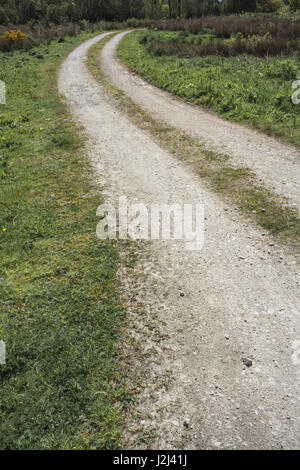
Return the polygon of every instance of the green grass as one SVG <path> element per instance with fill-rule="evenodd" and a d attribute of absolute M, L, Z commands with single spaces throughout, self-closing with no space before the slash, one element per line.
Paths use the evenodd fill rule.
<path fill-rule="evenodd" d="M 65 108 L 56 92 L 56 73 L 63 58 L 79 43 L 88 38 L 88 34 L 83 33 L 78 37 L 40 47 L 29 52 L 19 51 L 0 55 L 0 78 L 7 84 L 7 106 L 0 105 L 0 339 L 6 341 L 7 363 L 0 366 L 1 393 L 0 400 L 0 449 L 108 449 L 120 447 L 122 439 L 123 411 L 130 399 L 125 380 L 126 369 L 117 345 L 124 324 L 125 310 L 120 302 L 116 274 L 121 262 L 117 245 L 97 240 L 95 233 L 97 222 L 96 209 L 101 202 L 101 196 L 92 182 L 92 173 L 77 136 L 79 132 L 71 123 Z"/>
<path fill-rule="evenodd" d="M 215 152 L 207 148 L 204 143 L 155 119 L 132 101 L 125 93 L 105 78 L 101 72 L 98 61 L 99 54 L 106 43 L 110 38 L 106 37 L 90 49 L 88 62 L 91 71 L 113 98 L 114 105 L 119 107 L 120 111 L 125 112 L 136 125 L 153 136 L 158 144 L 191 166 L 194 170 L 207 184 L 221 195 L 229 204 L 233 204 L 243 213 L 249 217 L 249 221 L 253 221 L 280 239 L 284 243 L 288 243 L 291 248 L 299 247 L 300 238 L 300 221 L 297 210 L 287 206 L 285 201 L 281 199 L 262 185 L 256 175 L 250 169 L 232 167 L 228 162 L 228 155 Z"/>
<path fill-rule="evenodd" d="M 262 59 L 247 55 L 225 58 L 216 55 L 204 57 L 179 57 L 175 55 L 166 55 L 163 47 L 159 55 L 149 52 L 149 46 L 157 41 L 163 45 L 172 40 L 178 41 L 178 51 L 188 51 L 189 44 L 192 52 L 195 42 L 199 40 L 199 35 L 187 34 L 182 40 L 182 33 L 166 32 L 140 32 L 128 35 L 122 42 L 118 54 L 119 58 L 134 71 L 142 75 L 150 82 L 186 100 L 212 109 L 231 121 L 244 123 L 250 125 L 270 134 L 280 136 L 295 144 L 300 145 L 300 105 L 296 106 L 290 101 L 293 93 L 292 82 L 300 77 L 300 62 L 298 56 L 282 57 L 266 57 Z M 208 42 L 207 34 L 203 34 L 202 43 Z"/>

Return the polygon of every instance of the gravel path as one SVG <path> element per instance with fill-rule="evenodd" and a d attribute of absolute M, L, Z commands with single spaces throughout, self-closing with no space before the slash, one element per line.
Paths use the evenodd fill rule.
<path fill-rule="evenodd" d="M 209 146 L 230 156 L 232 164 L 241 167 L 248 167 L 254 170 L 258 177 L 262 179 L 266 186 L 288 199 L 289 203 L 300 209 L 300 153 L 296 148 L 244 126 L 226 121 L 211 112 L 204 110 L 200 107 L 185 102 L 151 85 L 140 77 L 131 73 L 116 57 L 116 52 L 119 41 L 129 32 L 125 32 L 118 35 L 107 44 L 101 56 L 101 68 L 112 81 L 138 104 L 154 116 L 167 124 L 200 138 L 207 142 Z"/>
<path fill-rule="evenodd" d="M 300 347 L 299 280 L 295 255 L 276 245 L 269 236 L 265 235 L 203 185 L 201 180 L 184 164 L 158 146 L 151 137 L 140 130 L 124 115 L 117 110 L 105 91 L 89 73 L 86 62 L 88 48 L 105 36 L 101 35 L 86 42 L 72 52 L 62 66 L 59 78 L 59 89 L 66 97 L 75 120 L 84 128 L 88 139 L 87 149 L 95 169 L 95 174 L 107 202 L 117 204 L 119 196 L 127 196 L 130 202 L 157 203 L 203 203 L 205 207 L 205 243 L 202 251 L 187 251 L 183 241 L 162 242 L 158 241 L 149 242 L 140 268 L 147 277 L 141 281 L 141 287 L 136 297 L 137 302 L 142 301 L 148 311 L 158 314 L 156 321 L 162 335 L 161 343 L 144 341 L 145 350 L 155 344 L 156 352 L 150 360 L 151 378 L 145 379 L 144 390 L 139 396 L 135 410 L 146 416 L 143 425 L 158 432 L 152 448 L 159 449 L 227 449 L 246 448 L 259 449 L 300 448 Z M 167 389 L 155 386 L 162 380 L 168 370 L 172 372 L 174 378 Z M 253 360 L 252 368 L 242 364 L 243 356 Z M 137 418 L 128 421 L 128 430 L 135 428 Z M 113 38 L 112 47 L 117 43 Z"/>

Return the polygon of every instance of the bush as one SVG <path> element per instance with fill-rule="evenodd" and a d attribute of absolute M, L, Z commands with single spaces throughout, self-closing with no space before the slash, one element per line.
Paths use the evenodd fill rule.
<path fill-rule="evenodd" d="M 26 34 L 21 32 L 20 28 L 16 30 L 14 30 L 6 31 L 1 37 L 1 39 L 5 39 L 9 41 L 13 42 L 26 39 Z"/>
<path fill-rule="evenodd" d="M 13 30 L 6 31 L 1 35 L 0 36 L 0 50 L 5 51 L 10 51 L 14 49 L 26 48 L 30 48 L 32 44 L 30 39 L 28 39 L 26 34 L 22 33 L 20 29 L 15 30 L 11 29 Z"/>

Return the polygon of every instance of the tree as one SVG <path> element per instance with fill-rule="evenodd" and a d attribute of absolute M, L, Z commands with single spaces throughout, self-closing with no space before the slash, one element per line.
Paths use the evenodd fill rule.
<path fill-rule="evenodd" d="M 257 3 L 256 0 L 225 0 L 224 3 L 224 11 L 227 13 L 234 13 L 251 12 L 255 11 L 257 7 Z"/>
<path fill-rule="evenodd" d="M 180 19 L 181 16 L 182 10 L 182 0 L 177 0 L 177 15 Z"/>
<path fill-rule="evenodd" d="M 21 24 L 32 20 L 59 23 L 86 20 L 92 22 L 96 22 L 100 20 L 105 20 L 112 21 L 117 20 L 122 21 L 134 17 L 139 18 L 148 17 L 157 19 L 168 16 L 171 18 L 182 17 L 189 18 L 202 16 L 217 15 L 222 11 L 218 0 L 0 0 L 0 23 L 9 23 Z M 256 0 L 225 0 L 225 13 L 239 13 L 243 11 L 254 11 L 256 8 Z M 290 0 L 296 10 L 299 0 Z M 280 0 L 258 0 L 262 1 L 278 2 Z"/>
<path fill-rule="evenodd" d="M 290 0 L 290 7 L 292 11 L 300 10 L 300 0 Z"/>
<path fill-rule="evenodd" d="M 0 24 L 4 24 L 8 23 L 8 18 L 6 13 L 3 7 L 0 7 Z"/>

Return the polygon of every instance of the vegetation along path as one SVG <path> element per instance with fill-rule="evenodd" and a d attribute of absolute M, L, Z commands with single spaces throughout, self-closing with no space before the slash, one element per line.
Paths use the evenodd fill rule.
<path fill-rule="evenodd" d="M 210 144 L 210 148 L 220 151 L 229 155 L 231 164 L 241 167 L 251 168 L 268 188 L 287 198 L 291 204 L 299 209 L 300 205 L 300 165 L 299 150 L 291 145 L 283 143 L 276 139 L 244 126 L 226 121 L 213 113 L 192 104 L 187 103 L 153 86 L 138 76 L 130 72 L 121 62 L 116 59 L 116 51 L 119 43 L 129 32 L 125 32 L 118 35 L 105 46 L 101 59 L 102 69 L 107 76 L 136 103 L 165 123 L 199 138 Z"/>
<path fill-rule="evenodd" d="M 102 39 L 102 35 L 84 43 L 72 52 L 62 67 L 59 79 L 59 90 L 65 94 L 75 119 L 84 128 L 88 138 L 87 149 L 107 202 L 118 203 L 119 196 L 125 195 L 129 200 L 149 205 L 153 203 L 203 203 L 205 207 L 205 243 L 202 251 L 186 251 L 184 241 L 154 241 L 146 243 L 140 266 L 141 275 L 136 288 L 131 294 L 132 305 L 143 305 L 144 314 L 155 318 L 155 325 L 141 341 L 144 357 L 142 386 L 127 423 L 127 437 L 131 446 L 137 448 L 135 432 L 140 425 L 153 437 L 152 448 L 216 449 L 221 448 L 299 448 L 300 424 L 299 406 L 300 372 L 297 363 L 297 342 L 300 338 L 300 319 L 297 307 L 299 282 L 295 255 L 257 227 L 208 188 L 192 169 L 156 143 L 151 135 L 141 129 L 122 112 L 103 84 L 94 78 L 87 65 L 87 55 L 90 48 Z M 295 170 L 295 154 L 292 149 L 246 129 L 226 123 L 212 116 L 178 101 L 132 77 L 113 57 L 120 36 L 109 42 L 102 57 L 102 62 L 114 81 L 149 107 L 166 120 L 179 127 L 201 130 L 221 146 L 230 147 L 237 158 L 251 164 L 274 185 L 279 181 L 286 180 L 289 195 L 296 201 Z M 282 161 L 280 175 L 276 171 L 275 159 Z M 252 360 L 251 368 L 244 364 L 243 357 Z M 258 155 L 266 152 L 263 166 Z M 200 123 L 204 115 L 206 123 Z M 133 337 L 139 333 L 133 330 Z"/>

